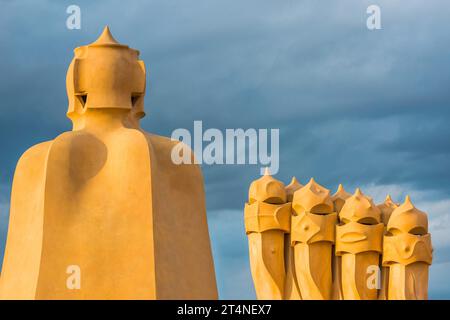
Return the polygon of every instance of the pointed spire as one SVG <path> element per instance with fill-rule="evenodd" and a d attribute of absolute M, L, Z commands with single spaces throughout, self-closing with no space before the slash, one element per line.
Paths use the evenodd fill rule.
<path fill-rule="evenodd" d="M 314 192 L 321 192 L 321 188 L 324 188 L 318 184 L 312 176 L 310 179 L 310 180 L 305 187 L 307 187 L 313 191 Z"/>
<path fill-rule="evenodd" d="M 392 213 L 398 206 L 392 199 L 390 195 L 391 194 L 388 194 L 385 199 L 383 203 L 382 203 L 377 206 L 380 209 L 381 213 L 381 221 L 386 225 L 387 225 L 389 220 Z"/>
<path fill-rule="evenodd" d="M 339 184 L 337 191 L 333 194 L 331 198 L 333 202 L 335 212 L 339 214 L 346 200 L 352 196 L 352 195 L 345 190 L 342 184 Z"/>
<path fill-rule="evenodd" d="M 404 202 L 399 206 L 398 207 L 396 211 L 401 212 L 415 212 L 417 211 L 422 212 L 416 208 L 414 204 L 413 204 L 409 195 L 406 195 Z"/>
<path fill-rule="evenodd" d="M 347 192 L 344 188 L 342 184 L 339 184 L 337 190 L 333 196 L 332 195 L 332 199 L 334 202 L 339 200 L 341 201 L 345 200 L 351 196 L 351 194 Z M 339 210 L 341 206 L 339 204 Z M 336 202 L 335 205 L 336 207 Z"/>
<path fill-rule="evenodd" d="M 117 41 L 112 35 L 108 26 L 105 26 L 102 33 L 96 41 L 91 44 L 92 45 L 98 46 L 103 45 L 121 45 Z"/>
<path fill-rule="evenodd" d="M 290 202 L 293 200 L 293 195 L 295 192 L 296 191 L 303 187 L 298 181 L 295 176 L 293 177 L 292 178 L 290 184 L 286 186 L 287 201 Z"/>
<path fill-rule="evenodd" d="M 406 195 L 404 202 L 401 206 L 405 210 L 415 210 L 417 209 L 412 202 L 410 196 L 408 195 Z"/>
<path fill-rule="evenodd" d="M 363 195 L 361 190 L 358 186 L 358 188 L 356 188 L 355 192 L 355 196 L 362 196 Z"/>
<path fill-rule="evenodd" d="M 270 176 L 271 175 L 269 167 L 266 167 L 264 172 L 264 176 Z"/>
<path fill-rule="evenodd" d="M 405 199 L 404 204 L 408 204 L 413 205 L 412 203 L 409 195 L 406 195 Z"/>
<path fill-rule="evenodd" d="M 310 181 L 304 186 L 307 188 L 311 190 L 312 192 L 320 194 L 321 193 L 325 193 L 329 194 L 330 193 L 329 190 L 324 187 L 318 183 L 317 183 L 313 177 L 311 177 Z"/>
<path fill-rule="evenodd" d="M 395 203 L 392 199 L 391 195 L 389 194 L 388 194 L 385 199 L 384 202 L 385 205 L 393 207 L 396 207 L 400 204 Z"/>

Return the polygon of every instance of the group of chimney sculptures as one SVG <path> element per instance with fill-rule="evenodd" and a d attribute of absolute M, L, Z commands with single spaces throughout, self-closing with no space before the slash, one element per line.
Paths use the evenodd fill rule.
<path fill-rule="evenodd" d="M 297 299 L 340 300 L 382 300 L 427 299 L 428 283 L 428 269 L 432 262 L 432 248 L 428 225 L 427 214 L 414 207 L 408 195 L 402 205 L 393 202 L 389 194 L 383 204 L 375 205 L 371 197 L 366 195 L 358 188 L 353 195 L 347 193 L 340 184 L 335 195 L 312 179 L 304 187 L 294 178 L 287 186 L 267 173 L 250 184 L 248 201 L 245 205 L 245 229 L 248 236 L 251 271 L 256 292 L 258 299 L 280 299 L 293 300 Z"/>

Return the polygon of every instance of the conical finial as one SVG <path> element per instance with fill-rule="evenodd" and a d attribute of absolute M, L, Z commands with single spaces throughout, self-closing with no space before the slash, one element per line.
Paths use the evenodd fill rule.
<path fill-rule="evenodd" d="M 297 180 L 296 177 L 292 177 L 290 184 L 286 186 L 287 201 L 290 202 L 293 200 L 293 194 L 298 190 L 303 187 Z"/>
<path fill-rule="evenodd" d="M 292 189 L 290 190 L 294 191 L 304 186 L 300 183 L 298 181 L 295 176 L 293 176 L 290 183 L 285 187 L 288 189 Z"/>
<path fill-rule="evenodd" d="M 312 184 L 316 183 L 313 177 L 311 177 L 309 183 Z"/>
<path fill-rule="evenodd" d="M 351 194 L 347 192 L 346 191 L 341 183 L 340 185 L 339 183 L 337 190 L 333 196 L 332 195 L 332 199 L 335 203 L 335 201 L 341 201 L 345 200 L 350 197 L 351 197 Z M 340 210 L 342 203 L 335 208 L 339 208 L 340 209 L 335 211 L 338 212 Z M 335 205 L 336 207 L 336 202 Z"/>
<path fill-rule="evenodd" d="M 266 167 L 264 173 L 265 176 L 270 176 L 271 175 L 269 167 Z"/>
<path fill-rule="evenodd" d="M 362 196 L 362 192 L 360 188 L 358 188 L 360 187 L 356 188 L 355 192 L 355 196 Z"/>
<path fill-rule="evenodd" d="M 412 205 L 412 203 L 409 195 L 406 195 L 405 199 L 404 204 L 408 204 Z"/>
<path fill-rule="evenodd" d="M 120 45 L 114 38 L 112 35 L 108 26 L 105 26 L 102 33 L 97 40 L 93 43 L 90 45 Z"/>
<path fill-rule="evenodd" d="M 390 217 L 392 213 L 398 206 L 399 205 L 393 202 L 391 197 L 390 194 L 388 194 L 385 199 L 385 201 L 377 206 L 381 211 L 382 215 L 381 216 L 381 221 L 386 225 L 388 224 Z"/>

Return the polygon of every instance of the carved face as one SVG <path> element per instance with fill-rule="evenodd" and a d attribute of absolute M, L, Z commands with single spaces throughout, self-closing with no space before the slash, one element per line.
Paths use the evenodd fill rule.
<path fill-rule="evenodd" d="M 399 263 L 404 265 L 408 265 L 417 262 L 424 262 L 431 265 L 432 259 L 432 254 L 433 250 L 431 242 L 431 237 L 428 231 L 428 221 L 426 213 L 421 211 L 415 207 L 407 196 L 404 203 L 393 210 L 387 225 L 387 231 L 384 238 L 384 243 L 383 264 L 388 265 L 394 263 Z"/>
<path fill-rule="evenodd" d="M 384 224 L 380 222 L 381 213 L 378 207 L 375 205 L 370 197 L 365 196 L 358 188 L 354 194 L 346 200 L 339 214 L 340 222 L 336 229 L 336 254 L 348 253 L 359 254 L 357 253 L 372 251 L 382 253 L 382 238 L 384 230 Z"/>
<path fill-rule="evenodd" d="M 388 235 L 393 235 L 404 234 L 408 233 L 414 235 L 424 235 L 428 233 L 428 219 L 426 213 L 419 210 L 412 204 L 408 198 L 404 203 L 393 211 L 387 226 Z"/>

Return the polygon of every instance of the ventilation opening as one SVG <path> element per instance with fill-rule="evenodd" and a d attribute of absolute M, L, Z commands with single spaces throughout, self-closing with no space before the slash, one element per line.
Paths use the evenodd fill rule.
<path fill-rule="evenodd" d="M 78 95 L 77 96 L 78 100 L 79 100 L 83 107 L 84 108 L 86 104 L 87 100 L 87 94 L 80 94 Z"/>
<path fill-rule="evenodd" d="M 402 234 L 402 231 L 400 229 L 396 228 L 390 228 L 386 234 L 388 236 L 396 236 Z"/>
<path fill-rule="evenodd" d="M 141 94 L 137 93 L 133 94 L 131 96 L 131 105 L 134 107 L 138 101 L 141 96 Z"/>
<path fill-rule="evenodd" d="M 415 235 L 419 235 L 421 236 L 427 234 L 427 230 L 425 228 L 421 227 L 416 227 L 412 229 L 408 232 L 411 234 Z"/>
<path fill-rule="evenodd" d="M 358 220 L 358 223 L 365 225 L 374 225 L 378 224 L 378 222 L 375 218 L 371 217 L 364 217 L 366 218 L 362 218 Z"/>
<path fill-rule="evenodd" d="M 285 202 L 282 198 L 278 197 L 270 197 L 266 199 L 265 198 L 264 202 L 270 204 L 284 204 Z"/>
<path fill-rule="evenodd" d="M 310 213 L 312 214 L 319 215 L 326 215 L 332 213 L 333 210 L 328 205 L 324 204 L 319 204 L 310 209 Z"/>

